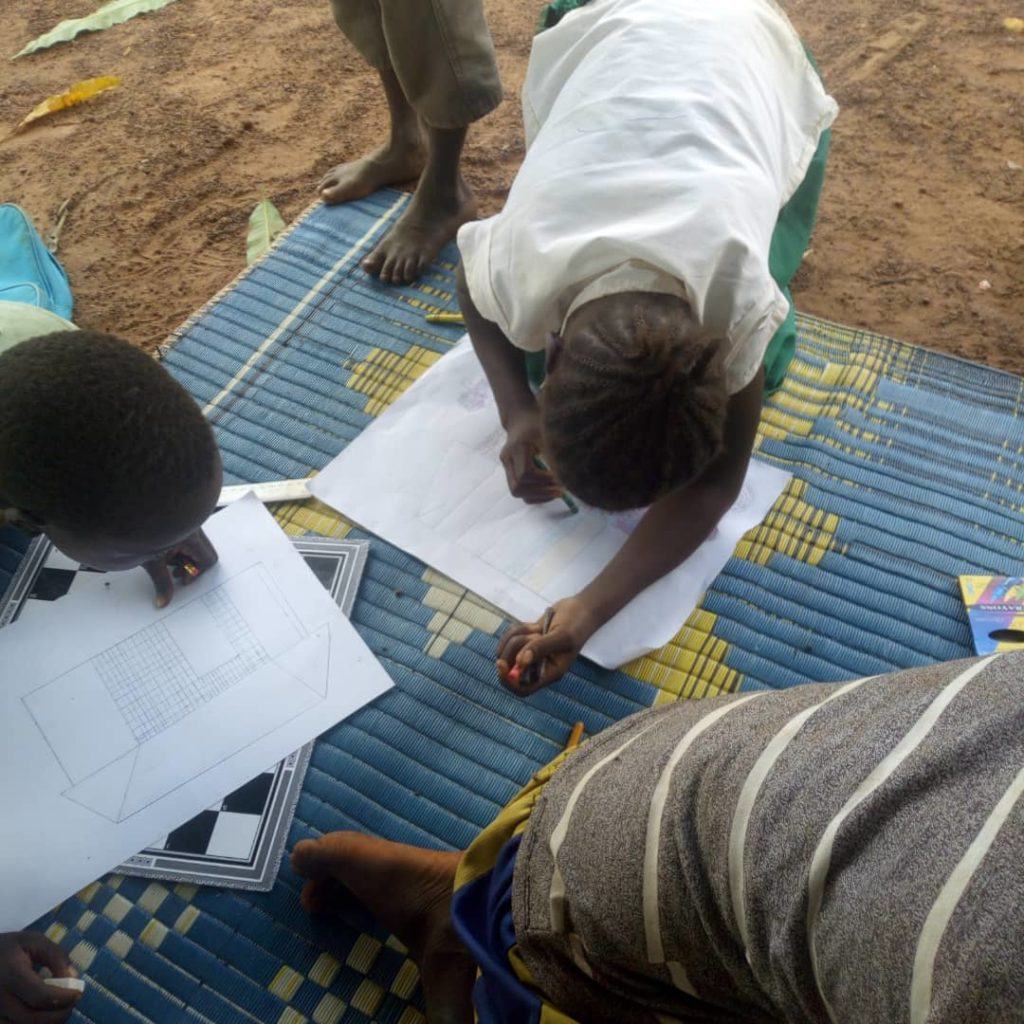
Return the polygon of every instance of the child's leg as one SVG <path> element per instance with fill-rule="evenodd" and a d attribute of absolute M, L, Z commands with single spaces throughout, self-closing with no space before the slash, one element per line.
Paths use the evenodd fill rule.
<path fill-rule="evenodd" d="M 428 160 L 412 201 L 393 229 L 364 262 L 365 269 L 387 283 L 407 283 L 417 277 L 462 225 L 476 215 L 475 201 L 458 168 L 468 125 L 489 113 L 503 97 L 492 43 L 480 0 L 381 0 L 384 33 L 389 53 L 407 99 L 423 123 L 428 143 Z"/>
<path fill-rule="evenodd" d="M 408 178 L 422 171 L 416 194 L 401 218 L 364 263 L 365 268 L 387 282 L 405 283 L 414 279 L 454 235 L 460 225 L 475 216 L 475 204 L 458 168 L 468 125 L 494 108 L 502 99 L 493 47 L 479 0 L 332 0 L 337 22 L 369 61 L 379 69 L 391 111 L 392 141 L 365 160 L 335 170 L 332 184 L 345 186 L 329 194 L 335 203 Z M 419 128 L 412 123 L 417 118 L 426 135 L 426 160 Z M 385 178 L 400 168 L 405 176 Z"/>
<path fill-rule="evenodd" d="M 443 129 L 427 127 L 428 159 L 411 202 L 394 227 L 362 263 L 363 269 L 387 283 L 404 284 L 416 279 L 447 242 L 454 237 L 459 227 L 476 216 L 476 203 L 459 170 L 460 157 L 467 132 L 466 128 Z"/>
<path fill-rule="evenodd" d="M 325 175 L 319 186 L 321 198 L 328 204 L 342 203 L 363 197 L 382 187 L 409 181 L 418 177 L 426 161 L 426 152 L 417 115 L 407 100 L 391 62 L 385 37 L 379 0 L 332 0 L 332 9 L 338 25 L 367 61 L 378 71 L 388 105 L 390 117 L 390 137 L 387 143 L 361 159 L 338 165 Z"/>

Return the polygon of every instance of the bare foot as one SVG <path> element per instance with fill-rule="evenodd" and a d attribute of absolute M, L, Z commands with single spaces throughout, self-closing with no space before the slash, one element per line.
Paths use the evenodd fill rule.
<path fill-rule="evenodd" d="M 358 160 L 338 165 L 326 174 L 320 183 L 318 191 L 323 201 L 330 205 L 342 203 L 364 197 L 383 187 L 403 183 L 418 178 L 422 172 L 426 161 L 426 149 L 421 140 L 419 143 L 396 144 L 390 143 Z"/>
<path fill-rule="evenodd" d="M 393 284 L 407 284 L 418 278 L 437 255 L 441 248 L 454 237 L 460 226 L 476 217 L 476 204 L 468 185 L 459 177 L 455 195 L 443 196 L 422 181 L 408 207 L 391 230 L 362 262 L 363 269 L 383 282 Z"/>
<path fill-rule="evenodd" d="M 452 888 L 461 854 L 426 850 L 350 832 L 334 832 L 318 840 L 306 840 L 297 844 L 292 855 L 292 867 L 308 880 L 302 892 L 302 903 L 310 913 L 330 913 L 344 889 L 359 899 L 383 926 L 393 933 L 409 948 L 412 958 L 419 964 L 428 1024 L 467 1024 L 473 1020 L 471 992 L 476 972 L 476 965 L 456 935 L 450 916 Z"/>

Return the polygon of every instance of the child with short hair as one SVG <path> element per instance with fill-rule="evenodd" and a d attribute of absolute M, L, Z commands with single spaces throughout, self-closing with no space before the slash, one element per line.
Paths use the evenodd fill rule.
<path fill-rule="evenodd" d="M 562 0 L 548 9 L 558 23 L 535 38 L 522 97 L 528 152 L 500 215 L 462 227 L 459 296 L 470 336 L 492 387 L 508 439 L 501 455 L 512 493 L 533 504 L 555 499 L 563 486 L 595 507 L 611 510 L 649 507 L 627 542 L 600 575 L 580 593 L 557 603 L 546 636 L 537 622 L 507 632 L 499 648 L 498 673 L 507 684 L 511 667 L 544 666 L 535 683 L 511 685 L 524 694 L 561 676 L 593 633 L 649 585 L 684 562 L 710 534 L 739 494 L 752 452 L 764 393 L 780 386 L 795 347 L 795 321 L 788 286 L 811 236 L 835 108 L 788 19 L 772 0 Z M 535 465 L 542 453 L 550 472 Z"/>
<path fill-rule="evenodd" d="M 12 344 L 0 353 L 0 512 L 3 520 L 31 533 L 45 532 L 66 555 L 95 569 L 121 570 L 143 565 L 155 585 L 157 607 L 165 607 L 173 597 L 175 577 L 185 585 L 216 563 L 217 554 L 201 527 L 217 504 L 222 478 L 221 460 L 211 429 L 194 400 L 155 360 L 116 337 L 92 331 L 68 330 L 20 340 L 13 329 L 5 333 Z M 0 1021 L 51 1024 L 67 1019 L 80 994 L 45 985 L 35 967 L 47 967 L 55 977 L 74 977 L 74 970 L 65 952 L 41 933 L 23 932 L 0 935 Z"/>
<path fill-rule="evenodd" d="M 33 533 L 44 532 L 66 555 L 95 569 L 120 570 L 142 565 L 153 580 L 160 608 L 172 600 L 175 577 L 187 584 L 194 576 L 183 568 L 188 562 L 201 572 L 215 563 L 217 555 L 200 527 L 216 507 L 222 480 L 221 460 L 212 431 L 192 397 L 154 359 L 115 336 L 75 329 L 25 340 L 0 355 L 0 509 L 5 520 Z"/>

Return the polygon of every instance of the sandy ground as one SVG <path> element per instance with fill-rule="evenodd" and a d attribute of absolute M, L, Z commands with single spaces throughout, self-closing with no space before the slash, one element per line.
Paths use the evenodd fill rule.
<path fill-rule="evenodd" d="M 384 135 L 385 115 L 374 76 L 334 27 L 327 0 L 178 0 L 163 10 L 0 67 L 0 135 L 43 98 L 82 78 L 121 74 L 124 87 L 0 144 L 0 199 L 20 203 L 44 230 L 63 199 L 72 201 L 59 252 L 73 279 L 80 325 L 113 330 L 149 348 L 242 269 L 248 213 L 265 194 L 291 219 L 311 201 L 319 176 L 340 159 L 355 157 Z M 1014 0 L 789 0 L 789 13 L 814 51 L 841 109 L 817 235 L 797 282 L 797 302 L 804 310 L 1019 372 L 1024 369 L 1024 40 L 1001 26 Z M 517 100 L 539 3 L 534 0 L 489 0 L 486 4 L 508 97 L 502 107 L 473 130 L 464 167 L 485 214 L 498 210 L 524 149 Z M 11 53 L 61 19 L 90 12 L 96 0 L 8 0 L 4 13 L 3 49 Z"/>

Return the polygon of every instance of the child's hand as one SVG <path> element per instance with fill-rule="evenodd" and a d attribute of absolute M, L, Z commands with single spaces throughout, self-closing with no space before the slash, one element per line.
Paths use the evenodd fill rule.
<path fill-rule="evenodd" d="M 48 967 L 54 977 L 73 977 L 77 976 L 65 951 L 42 934 L 34 932 L 0 934 L 0 1024 L 60 1024 L 67 1019 L 81 993 L 47 986 L 35 969 L 37 965 Z"/>
<path fill-rule="evenodd" d="M 560 497 L 561 491 L 553 475 L 548 471 L 537 466 L 533 460 L 540 454 L 541 430 L 539 411 L 535 408 L 521 412 L 509 422 L 506 442 L 499 456 L 505 470 L 511 494 L 529 504 L 542 504 Z"/>
<path fill-rule="evenodd" d="M 594 618 L 587 604 L 579 596 L 558 601 L 552 608 L 553 613 L 547 633 L 542 633 L 543 621 L 514 625 L 507 630 L 499 644 L 497 666 L 499 677 L 507 689 L 519 696 L 528 696 L 562 677 L 574 661 L 582 648 L 595 630 Z M 519 682 L 515 682 L 509 677 L 514 665 L 520 668 Z M 533 673 L 528 671 L 533 665 Z"/>
<path fill-rule="evenodd" d="M 174 578 L 186 586 L 217 562 L 218 558 L 216 550 L 201 528 L 175 547 L 143 564 L 153 583 L 156 591 L 156 607 L 163 608 L 171 601 L 174 591 Z"/>

